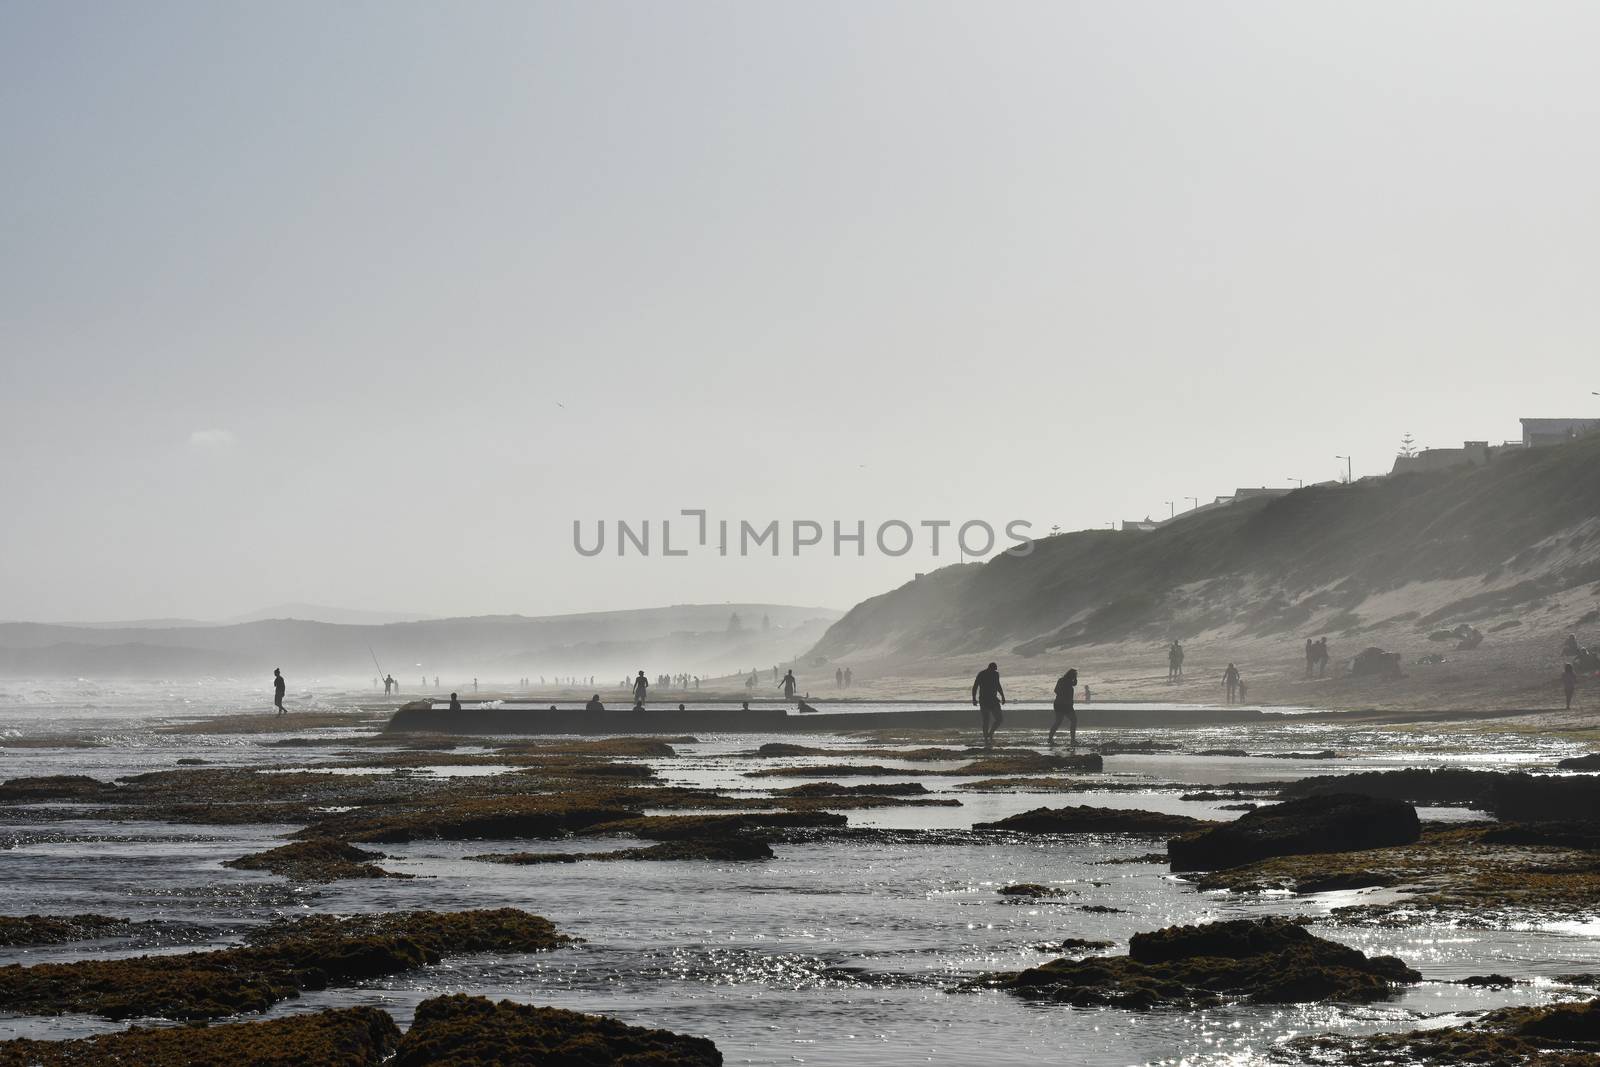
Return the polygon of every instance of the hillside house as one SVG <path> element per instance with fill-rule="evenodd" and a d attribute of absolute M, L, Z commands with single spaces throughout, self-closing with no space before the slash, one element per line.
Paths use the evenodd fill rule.
<path fill-rule="evenodd" d="M 1522 444 L 1526 447 L 1539 447 L 1564 443 L 1586 435 L 1600 427 L 1600 418 L 1521 418 L 1520 422 L 1523 430 Z"/>

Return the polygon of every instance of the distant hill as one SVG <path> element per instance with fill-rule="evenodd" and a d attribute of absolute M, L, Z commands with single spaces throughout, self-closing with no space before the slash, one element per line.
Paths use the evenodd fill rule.
<path fill-rule="evenodd" d="M 1599 434 L 1569 444 L 1502 454 L 1489 466 L 1364 480 L 1351 485 L 1305 487 L 1282 497 L 1244 501 L 1145 532 L 1087 531 L 1043 538 L 1028 557 L 1001 556 L 982 564 L 947 567 L 856 606 L 829 629 L 812 654 L 827 660 L 925 661 L 999 651 L 1027 657 L 1090 644 L 1187 639 L 1199 634 L 1245 637 L 1338 635 L 1349 643 L 1377 629 L 1409 632 L 1501 619 L 1600 590 L 1600 438 Z M 1540 621 L 1551 630 L 1573 625 L 1587 602 Z"/>
<path fill-rule="evenodd" d="M 226 625 L 137 626 L 73 626 L 32 623 L 0 623 L 0 673 L 12 676 L 146 676 L 268 674 L 275 665 L 300 678 L 313 674 L 363 679 L 376 673 L 372 657 L 409 687 L 418 675 L 482 675 L 486 680 L 571 673 L 607 676 L 625 671 L 717 673 L 788 660 L 812 645 L 840 613 L 832 609 L 760 604 L 695 605 L 543 617 L 485 616 L 360 625 L 271 618 Z M 740 628 L 730 629 L 732 615 L 740 616 Z"/>

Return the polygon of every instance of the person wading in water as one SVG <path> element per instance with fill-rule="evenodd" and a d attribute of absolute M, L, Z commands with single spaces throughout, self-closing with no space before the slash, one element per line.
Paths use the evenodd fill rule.
<path fill-rule="evenodd" d="M 991 661 L 988 667 L 977 674 L 971 690 L 973 704 L 980 707 L 983 734 L 985 747 L 992 747 L 994 733 L 1002 723 L 1002 706 L 1006 702 L 997 664 Z"/>
<path fill-rule="evenodd" d="M 284 705 L 284 700 L 286 688 L 286 682 L 279 668 L 274 669 L 274 704 L 279 715 L 287 714 Z"/>
<path fill-rule="evenodd" d="M 798 684 L 792 669 L 788 670 L 779 684 L 784 692 L 785 699 L 792 701 L 794 697 L 795 690 Z"/>
<path fill-rule="evenodd" d="M 1562 679 L 1562 684 L 1565 696 L 1565 706 L 1567 710 L 1571 709 L 1577 683 L 1577 679 L 1572 663 L 1565 664 Z"/>
<path fill-rule="evenodd" d="M 1055 684 L 1054 721 L 1049 731 L 1049 745 L 1053 747 L 1056 743 L 1055 734 L 1064 721 L 1069 722 L 1069 743 L 1075 750 L 1077 718 L 1074 704 L 1078 673 L 1075 668 L 1070 668 Z"/>

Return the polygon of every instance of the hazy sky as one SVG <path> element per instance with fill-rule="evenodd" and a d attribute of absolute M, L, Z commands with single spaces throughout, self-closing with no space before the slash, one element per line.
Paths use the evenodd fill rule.
<path fill-rule="evenodd" d="M 1402 432 L 1434 446 L 1518 436 L 1518 415 L 1600 415 L 1600 62 L 1600 6 L 1592 3 L 562 3 L 0 3 L 0 483 L 8 509 L 0 568 L 0 618 L 222 616 L 287 599 L 437 613 L 549 612 L 735 599 L 847 606 L 932 566 L 926 554 L 731 558 L 581 558 L 572 547 L 572 520 L 659 519 L 696 506 L 731 521 L 1031 520 L 1039 532 L 1166 513 L 1165 501 L 1337 475 L 1350 452 L 1358 475 L 1388 469 Z"/>

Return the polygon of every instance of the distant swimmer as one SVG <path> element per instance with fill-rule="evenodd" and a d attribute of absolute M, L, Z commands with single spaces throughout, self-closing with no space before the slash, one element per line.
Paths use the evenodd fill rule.
<path fill-rule="evenodd" d="M 284 701 L 286 686 L 286 682 L 279 668 L 274 669 L 274 704 L 279 715 L 285 714 Z"/>
<path fill-rule="evenodd" d="M 789 669 L 779 684 L 782 689 L 786 700 L 793 700 L 796 687 L 798 683 L 793 673 L 792 669 Z"/>
<path fill-rule="evenodd" d="M 650 683 L 642 669 L 640 669 L 634 681 L 632 689 L 635 704 L 640 707 L 644 705 L 647 698 Z"/>
<path fill-rule="evenodd" d="M 1049 731 L 1049 745 L 1054 747 L 1056 732 L 1065 720 L 1069 725 L 1069 743 L 1075 750 L 1077 718 L 1074 704 L 1078 673 L 1075 668 L 1070 668 L 1055 684 L 1055 698 L 1053 707 L 1055 715 L 1054 721 Z"/>
<path fill-rule="evenodd" d="M 592 713 L 604 712 L 605 708 L 596 692 L 585 705 L 585 711 Z"/>
<path fill-rule="evenodd" d="M 449 711 L 454 712 L 460 712 L 462 709 L 460 701 L 456 692 L 451 692 L 449 702 Z"/>
<path fill-rule="evenodd" d="M 980 707 L 982 727 L 985 746 L 992 746 L 994 733 L 1002 723 L 1002 707 L 1006 700 L 996 662 L 992 662 L 976 675 L 971 691 L 973 704 Z"/>
<path fill-rule="evenodd" d="M 1567 663 L 1564 668 L 1562 679 L 1562 685 L 1565 696 L 1565 707 L 1570 711 L 1573 701 L 1577 683 L 1577 677 L 1572 663 Z"/>

